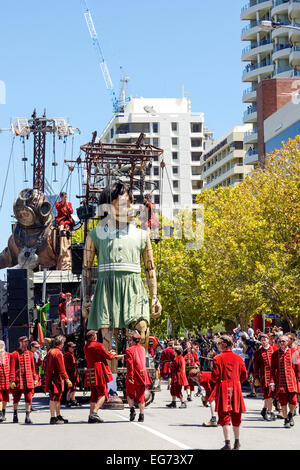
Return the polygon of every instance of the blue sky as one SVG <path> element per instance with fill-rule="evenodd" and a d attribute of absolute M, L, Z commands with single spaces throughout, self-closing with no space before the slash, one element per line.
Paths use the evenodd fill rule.
<path fill-rule="evenodd" d="M 180 97 L 182 84 L 190 95 L 193 112 L 204 112 L 206 124 L 219 138 L 234 126 L 242 124 L 243 105 L 242 92 L 245 87 L 241 80 L 243 66 L 240 59 L 243 46 L 240 36 L 243 25 L 240 19 L 240 11 L 246 0 L 217 0 L 210 2 L 203 0 L 154 0 L 150 2 L 133 0 L 108 2 L 97 0 L 89 0 L 88 2 L 117 95 L 120 87 L 121 66 L 130 77 L 129 94 L 134 97 Z M 83 7 L 80 0 L 16 1 L 2 3 L 0 17 L 0 80 L 6 84 L 6 104 L 0 104 L 0 128 L 8 128 L 12 117 L 30 117 L 35 106 L 39 115 L 46 108 L 48 117 L 68 117 L 72 125 L 81 129 L 82 133 L 74 139 L 74 157 L 78 156 L 79 146 L 90 140 L 91 133 L 95 130 L 101 131 L 112 116 L 112 105 L 101 74 L 98 58 L 91 41 L 83 15 Z M 23 150 L 18 138 L 15 142 L 8 181 L 0 214 L 1 218 L 0 250 L 5 248 L 10 231 L 13 200 L 21 189 L 26 187 L 21 159 Z M 0 199 L 2 194 L 11 146 L 11 133 L 0 133 L 1 166 L 0 183 Z M 65 149 L 62 143 L 57 144 L 57 160 L 63 162 L 65 151 L 67 157 L 71 157 L 71 139 Z M 52 183 L 53 188 L 59 192 L 67 173 L 60 163 L 57 173 L 60 183 Z M 47 145 L 47 177 L 51 181 L 51 145 Z M 74 175 L 70 198 L 76 207 L 76 183 Z M 27 147 L 28 159 L 32 158 L 32 148 L 29 141 Z"/>

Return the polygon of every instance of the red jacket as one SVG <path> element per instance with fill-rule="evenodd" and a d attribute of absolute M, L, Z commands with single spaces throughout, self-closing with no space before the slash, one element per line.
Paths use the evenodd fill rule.
<path fill-rule="evenodd" d="M 59 393 L 64 386 L 64 381 L 69 379 L 68 375 L 66 371 L 64 362 L 63 357 L 63 353 L 59 347 L 55 347 L 50 349 L 47 355 L 45 367 L 45 392 L 52 391 L 55 393 Z"/>
<path fill-rule="evenodd" d="M 254 379 L 260 379 L 260 385 L 262 390 L 265 388 L 270 386 L 271 366 L 271 360 L 274 350 L 272 346 L 267 349 L 260 347 L 254 354 Z"/>
<path fill-rule="evenodd" d="M 140 344 L 136 344 L 126 349 L 125 354 L 125 358 L 127 370 L 126 380 L 126 384 L 129 383 L 129 380 L 133 380 L 135 385 L 146 385 L 144 386 L 151 385 L 152 381 L 146 368 L 146 355 L 145 350 Z"/>
<path fill-rule="evenodd" d="M 84 353 L 86 358 L 87 364 L 87 369 L 85 377 L 85 386 L 88 387 L 102 385 L 112 381 L 113 377 L 110 369 L 107 363 L 107 360 L 113 360 L 114 355 L 108 352 L 103 345 L 103 344 L 96 341 L 88 341 L 84 347 Z"/>
<path fill-rule="evenodd" d="M 187 353 L 183 356 L 187 367 L 190 367 L 195 365 L 195 364 L 199 365 L 200 364 L 196 351 L 192 350 L 191 352 Z"/>
<path fill-rule="evenodd" d="M 73 385 L 78 383 L 80 381 L 79 380 L 76 361 L 74 353 L 68 351 L 64 353 L 64 362 L 67 374 L 68 374 L 69 378 Z"/>
<path fill-rule="evenodd" d="M 213 366 L 211 378 L 216 384 L 215 392 L 216 394 L 216 411 L 221 412 L 225 412 L 232 411 L 236 413 L 246 412 L 246 410 L 242 394 L 241 386 L 241 382 L 244 382 L 247 378 L 247 373 L 244 361 L 241 357 L 229 350 L 228 351 L 224 351 L 220 354 L 215 356 L 213 360 Z"/>
<path fill-rule="evenodd" d="M 60 321 L 65 320 L 67 320 L 66 313 L 66 303 L 65 301 L 61 303 L 60 303 L 58 308 L 59 312 Z"/>
<path fill-rule="evenodd" d="M 0 352 L 0 390 L 9 390 L 10 388 L 11 365 L 11 355 L 10 353 L 5 351 L 2 355 Z"/>
<path fill-rule="evenodd" d="M 288 348 L 283 352 L 280 348 L 274 352 L 272 356 L 271 363 L 271 382 L 276 383 L 276 392 L 278 393 L 295 392 L 300 393 L 300 365 L 299 361 L 293 360 L 296 351 L 295 349 Z"/>
<path fill-rule="evenodd" d="M 18 349 L 11 354 L 11 381 L 15 382 L 16 386 L 15 391 L 27 389 L 33 389 L 35 385 L 34 382 L 38 380 L 38 377 L 36 373 L 35 368 L 34 357 L 32 352 L 28 350 L 22 351 Z"/>
<path fill-rule="evenodd" d="M 71 216 L 72 213 L 73 215 L 73 211 L 72 204 L 69 202 L 63 205 L 61 202 L 56 202 L 55 206 L 57 211 L 56 222 L 57 220 L 58 226 L 64 225 L 64 228 L 67 224 L 71 229 L 73 228 L 75 224 L 74 220 Z"/>
<path fill-rule="evenodd" d="M 189 383 L 186 376 L 186 368 L 185 361 L 182 355 L 180 355 L 176 357 L 175 358 L 171 365 L 171 375 L 172 379 L 171 383 L 174 385 L 178 385 L 187 386 L 189 385 Z"/>
<path fill-rule="evenodd" d="M 162 351 L 160 359 L 160 363 L 162 364 L 161 373 L 163 375 L 170 374 L 170 364 L 168 361 L 172 362 L 174 360 L 175 354 L 174 349 L 170 347 L 167 347 Z"/>

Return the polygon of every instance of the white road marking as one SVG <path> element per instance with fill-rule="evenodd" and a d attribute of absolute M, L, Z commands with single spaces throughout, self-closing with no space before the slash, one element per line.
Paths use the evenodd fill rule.
<path fill-rule="evenodd" d="M 175 445 L 180 448 L 185 449 L 190 449 L 192 448 L 188 446 L 174 439 L 173 439 L 166 435 L 147 426 L 140 424 L 136 422 L 132 421 L 131 424 L 133 424 L 167 441 Z M 121 415 L 116 415 L 122 419 L 128 421 L 128 418 L 125 417 Z"/>

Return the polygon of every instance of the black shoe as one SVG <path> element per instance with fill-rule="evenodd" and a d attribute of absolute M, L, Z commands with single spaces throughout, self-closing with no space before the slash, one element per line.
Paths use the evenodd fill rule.
<path fill-rule="evenodd" d="M 190 395 L 187 396 L 187 401 L 192 401 L 192 399 Z"/>
<path fill-rule="evenodd" d="M 284 427 L 286 428 L 290 428 L 291 427 L 289 418 L 285 418 L 284 423 Z"/>
<path fill-rule="evenodd" d="M 58 423 L 57 417 L 51 417 L 50 422 L 51 426 L 53 424 L 60 424 L 62 423 Z"/>
<path fill-rule="evenodd" d="M 172 401 L 171 403 L 166 405 L 166 407 L 171 408 L 176 408 L 176 402 L 174 402 Z"/>
<path fill-rule="evenodd" d="M 271 412 L 270 414 L 272 422 L 273 421 L 275 421 L 276 420 L 276 416 L 274 412 Z"/>
<path fill-rule="evenodd" d="M 72 404 L 71 406 L 71 401 L 70 400 L 66 401 L 65 407 L 66 406 L 67 408 L 71 408 Z"/>
<path fill-rule="evenodd" d="M 136 413 L 134 408 L 130 408 L 130 421 L 134 421 L 135 417 L 136 417 Z"/>
<path fill-rule="evenodd" d="M 26 416 L 25 420 L 25 424 L 33 424 L 33 423 L 30 418 L 29 416 Z"/>
<path fill-rule="evenodd" d="M 290 426 L 293 427 L 295 423 L 294 424 L 293 413 L 291 412 L 288 413 L 288 417 L 290 424 Z"/>
<path fill-rule="evenodd" d="M 261 416 L 265 419 L 267 412 L 267 408 L 263 408 L 261 411 Z"/>
<path fill-rule="evenodd" d="M 32 406 L 31 405 L 30 412 L 36 412 L 37 410 L 37 408 L 36 408 Z"/>
<path fill-rule="evenodd" d="M 256 398 L 256 393 L 252 392 L 249 394 L 245 396 L 248 398 Z"/>
<path fill-rule="evenodd" d="M 18 417 L 18 415 L 16 414 L 14 414 L 13 419 L 13 423 L 18 423 L 19 422 Z"/>
<path fill-rule="evenodd" d="M 70 404 L 71 408 L 72 406 L 75 407 L 80 406 L 80 402 L 79 404 L 76 400 L 71 400 Z"/>
<path fill-rule="evenodd" d="M 241 446 L 240 443 L 240 441 L 238 439 L 235 439 L 233 450 L 239 450 Z"/>
<path fill-rule="evenodd" d="M 187 406 L 185 402 L 182 402 L 180 406 L 178 407 L 181 408 L 187 408 Z"/>
<path fill-rule="evenodd" d="M 225 446 L 220 449 L 221 450 L 231 450 L 231 445 L 229 440 L 225 440 Z"/>
<path fill-rule="evenodd" d="M 138 422 L 144 422 L 144 414 L 139 413 L 141 414 L 139 414 Z"/>
<path fill-rule="evenodd" d="M 100 418 L 100 416 L 96 413 L 91 413 L 93 414 L 89 415 L 88 423 L 102 423 L 104 422 L 102 418 Z"/>
<path fill-rule="evenodd" d="M 272 421 L 272 417 L 270 412 L 267 411 L 267 412 L 264 418 L 266 421 Z"/>
<path fill-rule="evenodd" d="M 60 415 L 58 416 L 57 417 L 58 422 L 61 422 L 63 424 L 68 423 L 68 419 L 65 419 Z"/>

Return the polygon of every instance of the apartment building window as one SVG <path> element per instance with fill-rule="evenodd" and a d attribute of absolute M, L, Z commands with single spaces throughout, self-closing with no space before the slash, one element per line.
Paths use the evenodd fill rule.
<path fill-rule="evenodd" d="M 155 204 L 159 204 L 160 202 L 160 196 L 158 195 L 154 195 L 154 202 Z"/>
<path fill-rule="evenodd" d="M 178 152 L 172 152 L 172 159 L 174 160 L 178 160 Z"/>
<path fill-rule="evenodd" d="M 146 175 L 149 176 L 151 175 L 151 168 L 147 167 L 146 170 Z"/>
<path fill-rule="evenodd" d="M 153 146 L 158 147 L 159 147 L 159 139 L 157 138 L 153 138 Z"/>
<path fill-rule="evenodd" d="M 112 127 L 110 133 L 111 138 L 113 138 L 114 134 L 114 130 Z"/>
<path fill-rule="evenodd" d="M 178 180 L 174 180 L 173 183 L 173 189 L 179 189 L 179 181 Z"/>
<path fill-rule="evenodd" d="M 159 174 L 159 167 L 155 167 L 154 166 L 153 171 L 154 176 L 158 176 Z"/>
<path fill-rule="evenodd" d="M 147 182 L 145 184 L 145 189 L 148 191 L 152 190 L 151 189 L 151 183 Z"/>
<path fill-rule="evenodd" d="M 152 124 L 152 132 L 154 133 L 158 133 L 158 124 L 159 123 L 155 122 L 153 123 Z"/>
<path fill-rule="evenodd" d="M 192 180 L 192 189 L 195 190 L 200 190 L 202 188 L 203 184 L 202 180 Z"/>
<path fill-rule="evenodd" d="M 191 123 L 191 132 L 194 133 L 201 133 L 202 131 L 202 124 L 200 123 Z"/>
<path fill-rule="evenodd" d="M 199 161 L 201 160 L 202 152 L 191 152 L 191 157 L 192 161 Z"/>
<path fill-rule="evenodd" d="M 173 168 L 172 166 L 172 171 L 173 175 L 178 175 L 179 171 L 178 172 L 178 167 L 174 166 Z"/>
<path fill-rule="evenodd" d="M 172 122 L 171 125 L 171 129 L 173 132 L 177 132 L 178 130 L 178 123 L 176 122 Z"/>
<path fill-rule="evenodd" d="M 172 144 L 173 146 L 177 146 L 178 144 L 178 138 L 172 138 Z"/>
<path fill-rule="evenodd" d="M 192 195 L 192 204 L 196 204 L 197 202 L 196 201 L 197 195 Z"/>
<path fill-rule="evenodd" d="M 201 166 L 193 166 L 191 167 L 192 169 L 192 175 L 201 175 Z"/>
<path fill-rule="evenodd" d="M 191 147 L 201 147 L 202 145 L 202 139 L 200 139 L 192 138 L 191 141 Z"/>
<path fill-rule="evenodd" d="M 173 195 L 173 202 L 175 203 L 179 203 L 179 195 Z"/>

